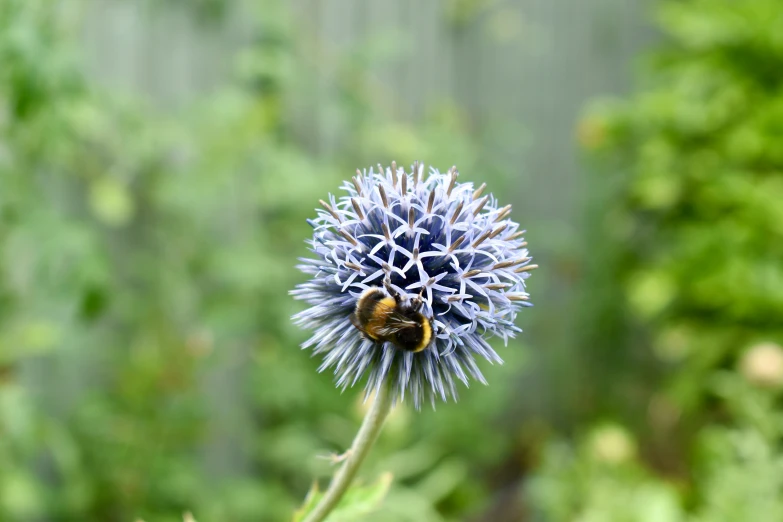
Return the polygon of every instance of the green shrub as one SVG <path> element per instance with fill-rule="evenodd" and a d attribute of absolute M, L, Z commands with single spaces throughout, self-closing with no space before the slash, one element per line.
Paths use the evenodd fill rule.
<path fill-rule="evenodd" d="M 588 296 L 600 296 L 584 344 L 598 396 L 611 405 L 598 407 L 599 412 L 623 419 L 641 446 L 640 454 L 617 463 L 596 462 L 589 436 L 577 446 L 586 450 L 550 447 L 540 476 L 533 481 L 531 495 L 544 520 L 728 522 L 738 520 L 776 520 L 783 517 L 782 438 L 779 396 L 783 378 L 783 135 L 783 20 L 778 0 L 689 0 L 664 2 L 658 9 L 659 25 L 668 41 L 650 60 L 642 89 L 628 100 L 596 103 L 579 126 L 580 141 L 597 159 L 596 194 L 604 194 L 592 210 L 597 257 L 591 268 L 594 278 Z"/>
<path fill-rule="evenodd" d="M 620 186 L 611 208 L 605 210 L 605 231 L 610 241 L 625 244 L 619 267 L 624 290 L 623 303 L 636 323 L 650 329 L 652 351 L 662 363 L 677 363 L 676 399 L 684 407 L 697 407 L 704 398 L 703 378 L 716 368 L 732 366 L 748 347 L 761 341 L 783 343 L 783 241 L 783 69 L 778 66 L 783 56 L 783 20 L 778 16 L 780 4 L 773 0 L 728 1 L 705 0 L 666 3 L 658 10 L 662 28 L 670 37 L 670 44 L 656 56 L 645 88 L 639 95 L 606 111 L 602 108 L 587 117 L 583 126 L 594 129 L 590 145 L 610 160 Z"/>

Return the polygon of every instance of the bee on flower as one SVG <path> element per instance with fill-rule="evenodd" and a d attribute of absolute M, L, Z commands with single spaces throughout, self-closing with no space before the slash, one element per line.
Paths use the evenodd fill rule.
<path fill-rule="evenodd" d="M 457 399 L 456 380 L 468 385 L 470 378 L 486 383 L 476 363 L 476 356 L 497 363 L 503 362 L 486 340 L 496 335 L 506 342 L 521 330 L 514 324 L 517 312 L 530 305 L 524 283 L 534 266 L 518 223 L 510 220 L 511 205 L 501 206 L 491 194 L 484 195 L 486 187 L 457 181 L 459 173 L 454 166 L 444 174 L 433 168 L 425 178 L 425 166 L 417 162 L 407 172 L 392 162 L 391 167 L 362 170 L 342 186 L 344 196 L 329 196 L 310 223 L 315 231 L 308 242 L 314 257 L 303 259 L 299 268 L 311 277 L 291 293 L 312 306 L 294 316 L 295 324 L 315 331 L 303 346 L 324 357 L 320 370 L 333 369 L 339 388 L 353 386 L 365 376 L 368 395 L 387 381 L 394 401 L 403 400 L 407 392 L 418 409 L 423 401 Z"/>

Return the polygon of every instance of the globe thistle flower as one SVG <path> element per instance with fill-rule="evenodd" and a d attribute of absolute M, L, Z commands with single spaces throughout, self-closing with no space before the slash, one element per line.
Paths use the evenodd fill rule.
<path fill-rule="evenodd" d="M 290 293 L 312 306 L 293 317 L 296 324 L 315 331 L 303 346 L 324 357 L 319 370 L 334 369 L 337 385 L 345 390 L 367 375 L 366 394 L 389 380 L 393 401 L 402 400 L 408 392 L 417 408 L 425 400 L 457 398 L 456 380 L 468 385 L 470 378 L 487 384 L 475 361 L 478 356 L 492 362 L 503 362 L 486 340 L 494 335 L 506 342 L 522 330 L 513 324 L 518 311 L 529 304 L 524 282 L 533 267 L 520 226 L 509 218 L 511 205 L 500 207 L 492 194 L 483 195 L 486 185 L 475 188 L 472 183 L 459 183 L 455 166 L 444 174 L 433 168 L 424 180 L 424 165 L 417 162 L 408 173 L 392 162 L 391 167 L 364 170 L 343 185 L 345 195 L 322 201 L 316 219 L 308 221 L 315 230 L 309 243 L 314 256 L 297 267 L 312 277 Z M 390 342 L 377 342 L 369 339 L 350 321 L 360 295 L 370 287 L 385 287 L 405 300 L 419 299 L 421 313 L 431 321 L 432 340 L 421 352 L 402 350 Z"/>

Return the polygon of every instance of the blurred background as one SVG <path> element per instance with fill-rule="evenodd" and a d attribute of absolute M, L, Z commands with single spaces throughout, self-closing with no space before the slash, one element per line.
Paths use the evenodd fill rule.
<path fill-rule="evenodd" d="M 487 183 L 525 229 L 537 269 L 528 283 L 534 304 L 517 319 L 525 334 L 499 351 L 505 366 L 481 366 L 491 385 L 462 390 L 461 402 L 415 412 L 408 404 L 396 409 L 361 475 L 367 485 L 388 470 L 395 480 L 376 511 L 358 508 L 334 520 L 514 522 L 722 522 L 783 520 L 783 418 L 780 411 L 783 364 L 783 5 L 780 0 L 463 0 L 423 2 L 276 0 L 0 0 L 0 521 L 176 522 L 188 510 L 201 522 L 288 521 L 316 477 L 325 485 L 332 468 L 321 456 L 347 448 L 362 416 L 361 389 L 340 394 L 299 344 L 308 336 L 288 319 L 303 307 L 286 294 L 303 276 L 292 267 L 305 250 L 315 206 L 359 167 L 419 160 L 444 170 L 456 163 L 464 179 Z"/>

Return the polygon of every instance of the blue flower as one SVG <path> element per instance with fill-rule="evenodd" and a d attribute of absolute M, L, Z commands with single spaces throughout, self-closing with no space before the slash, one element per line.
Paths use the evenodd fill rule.
<path fill-rule="evenodd" d="M 311 277 L 290 293 L 312 306 L 294 316 L 295 324 L 315 331 L 303 346 L 324 357 L 319 370 L 334 369 L 338 386 L 345 390 L 367 376 L 366 390 L 368 394 L 388 379 L 395 400 L 403 400 L 407 392 L 418 409 L 423 400 L 457 398 L 456 380 L 468 385 L 470 377 L 487 384 L 475 361 L 476 356 L 503 363 L 486 339 L 496 336 L 506 342 L 521 330 L 514 323 L 518 311 L 529 304 L 524 282 L 534 267 L 518 224 L 510 219 L 511 205 L 500 207 L 492 194 L 484 195 L 485 183 L 475 189 L 472 183 L 460 183 L 455 166 L 443 175 L 433 168 L 424 180 L 424 166 L 416 162 L 408 173 L 394 164 L 389 168 L 360 172 L 342 187 L 347 195 L 321 202 L 316 219 L 307 221 L 314 227 L 313 238 L 308 241 L 315 258 L 303 260 L 299 268 Z M 421 301 L 421 313 L 431 321 L 432 341 L 420 352 L 402 350 L 390 342 L 376 342 L 361 333 L 350 321 L 360 295 L 370 287 L 389 288 L 404 299 Z"/>

